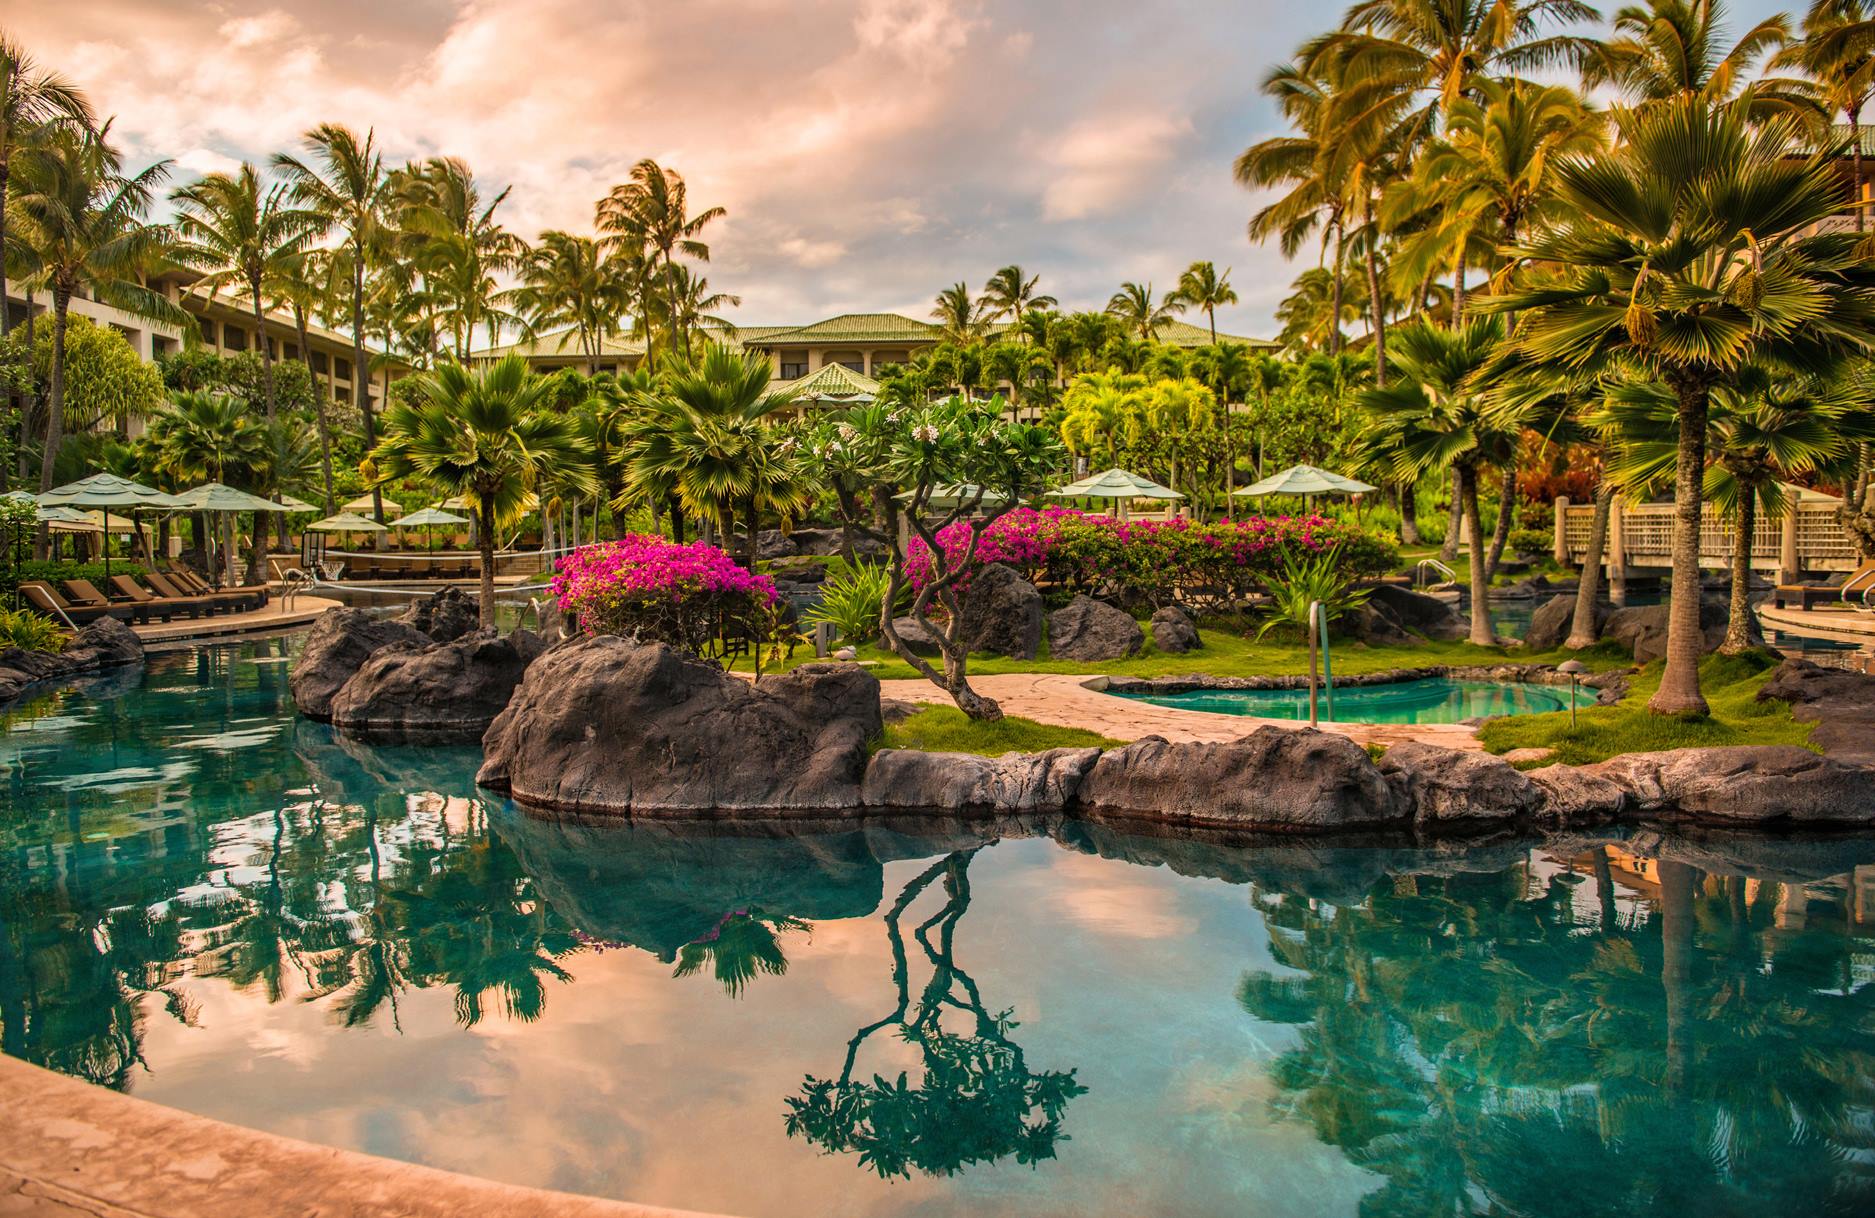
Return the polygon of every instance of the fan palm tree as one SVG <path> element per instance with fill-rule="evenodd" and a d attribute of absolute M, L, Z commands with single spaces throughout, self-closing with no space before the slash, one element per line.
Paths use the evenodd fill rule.
<path fill-rule="evenodd" d="M 1124 328 L 1146 342 L 1156 341 L 1158 330 L 1173 321 L 1177 300 L 1175 293 L 1169 293 L 1163 298 L 1155 298 L 1151 283 L 1126 282 L 1108 301 L 1106 309 L 1109 314 L 1119 319 Z"/>
<path fill-rule="evenodd" d="M 628 182 L 615 186 L 597 208 L 596 223 L 609 249 L 622 253 L 643 252 L 648 256 L 647 281 L 659 285 L 669 319 L 683 312 L 677 301 L 676 258 L 679 254 L 700 262 L 709 262 L 710 250 L 699 234 L 711 223 L 726 216 L 726 209 L 716 205 L 693 215 L 689 212 L 686 183 L 680 175 L 647 158 L 634 165 Z M 676 333 L 667 331 L 667 345 L 675 346 Z"/>
<path fill-rule="evenodd" d="M 1495 645 L 1488 605 L 1489 580 L 1479 506 L 1479 476 L 1482 465 L 1502 465 L 1513 459 L 1518 428 L 1505 425 L 1492 410 L 1482 386 L 1505 333 L 1500 319 L 1480 316 L 1448 330 L 1420 322 L 1394 330 L 1395 362 L 1402 375 L 1389 386 L 1364 389 L 1356 399 L 1372 418 L 1362 437 L 1363 456 L 1370 464 L 1390 469 L 1395 481 L 1409 486 L 1431 471 L 1449 468 L 1454 473 L 1469 537 L 1471 616 L 1470 641 L 1481 646 Z"/>
<path fill-rule="evenodd" d="M 564 328 L 558 349 L 574 342 L 585 357 L 588 376 L 595 375 L 605 338 L 618 331 L 631 303 L 630 286 L 621 273 L 623 263 L 606 256 L 599 242 L 592 238 L 555 230 L 543 233 L 521 268 L 522 283 L 516 294 L 516 307 L 534 329 Z"/>
<path fill-rule="evenodd" d="M 959 345 L 966 345 L 980 338 L 988 322 L 984 305 L 973 299 L 966 284 L 959 282 L 940 291 L 936 297 L 930 316 L 937 322 L 946 340 Z"/>
<path fill-rule="evenodd" d="M 1826 155 L 1792 156 L 1800 131 L 1788 117 L 1752 127 L 1745 106 L 1716 107 L 1689 95 L 1618 113 L 1622 142 L 1610 151 L 1567 160 L 1555 169 L 1556 190 L 1581 218 L 1551 223 L 1514 253 L 1531 263 L 1512 290 L 1480 305 L 1517 316 L 1514 348 L 1535 367 L 1577 377 L 1619 370 L 1662 382 L 1675 396 L 1678 427 L 1667 669 L 1649 707 L 1665 713 L 1706 711 L 1699 685 L 1699 533 L 1711 392 L 1754 363 L 1822 376 L 1870 346 L 1875 308 L 1875 273 L 1856 255 L 1854 234 L 1803 236 L 1840 206 L 1840 184 Z"/>
<path fill-rule="evenodd" d="M 376 415 L 369 395 L 365 305 L 367 275 L 389 247 L 389 180 L 372 130 L 362 139 L 346 127 L 324 123 L 304 135 L 307 159 L 280 153 L 274 163 L 291 184 L 295 202 L 322 218 L 325 234 L 339 233 L 338 254 L 342 256 L 351 282 L 349 318 L 353 340 L 352 375 L 355 403 L 360 415 L 367 447 L 377 443 Z M 372 487 L 374 520 L 383 521 L 381 491 Z"/>
<path fill-rule="evenodd" d="M 87 129 L 94 120 L 89 100 L 79 88 L 52 70 L 42 70 L 24 48 L 0 34 L 0 205 L 8 198 L 12 156 L 42 139 L 48 128 L 69 124 Z M 6 301 L 8 268 L 7 233 L 8 217 L 4 206 L 0 206 L 0 337 L 6 334 L 8 325 Z"/>
<path fill-rule="evenodd" d="M 253 164 L 245 162 L 235 174 L 215 173 L 170 194 L 177 209 L 176 234 L 170 253 L 175 260 L 204 273 L 192 288 L 212 299 L 224 288 L 235 284 L 247 289 L 262 366 L 264 407 L 268 420 L 275 418 L 276 404 L 272 370 L 272 342 L 265 333 L 264 286 L 285 272 L 325 224 L 313 211 L 288 206 L 288 186 L 266 188 Z"/>
<path fill-rule="evenodd" d="M 1803 22 L 1801 38 L 1788 43 L 1770 58 L 1769 67 L 1800 70 L 1810 79 L 1814 98 L 1828 114 L 1840 114 L 1848 124 L 1851 165 L 1851 197 L 1859 203 L 1863 197 L 1863 157 L 1861 115 L 1875 89 L 1875 4 L 1865 0 L 1815 0 Z M 1857 206 L 1854 213 L 1855 231 L 1862 232 L 1865 224 L 1864 208 Z"/>
<path fill-rule="evenodd" d="M 997 271 L 986 283 L 984 291 L 977 303 L 987 324 L 1007 318 L 1017 330 L 1021 331 L 1020 320 L 1032 310 L 1051 310 L 1059 305 L 1055 297 L 1036 292 L 1039 276 L 1027 276 L 1019 265 L 1012 264 Z M 1022 342 L 1027 343 L 1027 336 L 1024 332 Z"/>
<path fill-rule="evenodd" d="M 53 306 L 53 336 L 46 432 L 40 472 L 40 491 L 49 490 L 63 437 L 66 339 L 70 303 L 77 293 L 140 316 L 182 327 L 193 324 L 186 312 L 144 282 L 165 256 L 167 230 L 143 222 L 156 190 L 168 173 L 169 162 L 159 162 L 133 174 L 124 174 L 118 154 L 107 142 L 108 126 L 103 132 L 64 128 L 27 150 L 18 160 L 21 171 L 10 203 L 20 238 L 32 247 L 36 269 L 32 284 L 49 292 Z M 43 553 L 46 535 L 42 527 L 37 548 Z"/>
<path fill-rule="evenodd" d="M 222 482 L 250 491 L 260 490 L 252 475 L 268 463 L 268 429 L 254 418 L 246 404 L 232 396 L 201 391 L 179 391 L 172 393 L 169 406 L 152 418 L 142 441 L 151 453 L 153 467 L 177 485 L 198 484 L 204 481 Z M 235 553 L 233 513 L 223 513 L 221 542 L 223 561 L 212 564 L 215 570 L 225 569 L 232 579 Z M 208 550 L 208 514 L 197 517 L 197 540 Z M 257 523 L 257 544 L 249 562 L 250 571 L 259 567 Z"/>
<path fill-rule="evenodd" d="M 1182 304 L 1202 310 L 1206 314 L 1209 325 L 1211 344 L 1217 344 L 1215 313 L 1217 308 L 1237 303 L 1239 298 L 1229 282 L 1229 267 L 1220 275 L 1211 261 L 1194 261 L 1182 275 L 1174 294 Z"/>
<path fill-rule="evenodd" d="M 476 521 L 480 564 L 480 625 L 494 626 L 494 552 L 499 531 L 522 515 L 526 498 L 546 471 L 590 494 L 598 487 L 572 421 L 546 408 L 547 381 L 531 373 L 522 358 L 511 355 L 476 373 L 450 362 L 417 377 L 413 402 L 396 404 L 385 415 L 385 437 L 372 451 L 379 485 L 394 478 L 416 477 L 469 502 Z"/>

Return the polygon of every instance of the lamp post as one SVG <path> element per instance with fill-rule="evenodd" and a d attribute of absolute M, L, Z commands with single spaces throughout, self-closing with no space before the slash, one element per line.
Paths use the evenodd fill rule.
<path fill-rule="evenodd" d="M 1571 689 L 1570 708 L 1572 730 L 1576 724 L 1577 702 L 1577 691 L 1580 676 L 1588 671 L 1587 666 L 1578 660 L 1571 659 L 1558 666 L 1558 671 L 1569 676 Z"/>

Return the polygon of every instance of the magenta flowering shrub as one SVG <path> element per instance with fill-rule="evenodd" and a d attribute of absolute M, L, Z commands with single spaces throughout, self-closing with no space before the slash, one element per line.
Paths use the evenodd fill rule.
<path fill-rule="evenodd" d="M 1033 582 L 1050 585 L 1066 597 L 1078 591 L 1128 605 L 1162 604 L 1175 598 L 1202 607 L 1232 601 L 1254 590 L 1265 578 L 1280 573 L 1286 557 L 1334 553 L 1339 566 L 1353 576 L 1374 576 L 1392 568 L 1398 559 L 1392 541 L 1320 516 L 1250 517 L 1206 523 L 1182 519 L 1122 523 L 1115 518 L 1062 507 L 1013 509 L 986 529 L 976 549 L 978 561 L 1011 564 Z M 911 541 L 907 567 L 915 588 L 931 578 L 932 560 L 921 539 Z M 938 533 L 950 565 L 961 561 L 969 540 L 967 527 L 958 523 Z"/>
<path fill-rule="evenodd" d="M 661 641 L 701 655 L 726 633 L 745 628 L 778 599 L 772 580 L 739 567 L 724 551 L 701 542 L 678 544 L 656 535 L 633 534 L 616 541 L 583 547 L 559 561 L 551 585 L 559 608 L 589 634 L 607 633 L 648 641 Z"/>

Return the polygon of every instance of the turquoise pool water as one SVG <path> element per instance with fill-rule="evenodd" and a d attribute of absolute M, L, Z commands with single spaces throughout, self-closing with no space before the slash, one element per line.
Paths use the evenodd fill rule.
<path fill-rule="evenodd" d="M 474 751 L 361 748 L 289 716 L 286 648 L 273 643 L 158 656 L 148 669 L 35 700 L 0 718 L 0 1045 L 8 1053 L 150 1099 L 273 1131 L 517 1182 L 753 1216 L 1005 1215 L 1858 1214 L 1875 1200 L 1875 840 L 1741 842 L 1711 837 L 1355 849 L 1306 840 L 1233 848 L 1088 826 L 884 824 L 833 834 L 707 836 L 648 826 L 581 826 L 536 819 L 473 788 Z"/>
<path fill-rule="evenodd" d="M 1479 717 L 1552 712 L 1569 709 L 1569 688 L 1525 683 L 1478 682 L 1433 678 L 1381 685 L 1339 686 L 1333 692 L 1332 713 L 1327 690 L 1318 691 L 1318 719 L 1385 724 L 1455 723 Z M 1169 694 L 1123 694 L 1117 695 L 1162 706 L 1217 713 L 1297 720 L 1309 719 L 1309 693 L 1305 690 L 1201 690 Z M 1593 705 L 1595 694 L 1591 691 L 1578 694 L 1580 706 Z"/>

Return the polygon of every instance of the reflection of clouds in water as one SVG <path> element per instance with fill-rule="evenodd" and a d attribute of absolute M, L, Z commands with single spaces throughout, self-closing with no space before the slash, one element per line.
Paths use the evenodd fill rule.
<path fill-rule="evenodd" d="M 1139 939 L 1166 939 L 1193 933 L 1199 928 L 1194 920 L 1176 907 L 1176 894 L 1153 877 L 1123 870 L 1093 856 L 1066 853 L 1052 864 L 1072 886 L 1058 898 L 1058 910 L 1070 920 L 1087 929 Z"/>
<path fill-rule="evenodd" d="M 282 732 L 282 725 L 272 724 L 199 736 L 179 738 L 173 742 L 175 747 L 199 749 L 220 752 L 232 752 L 266 745 L 274 741 Z"/>

